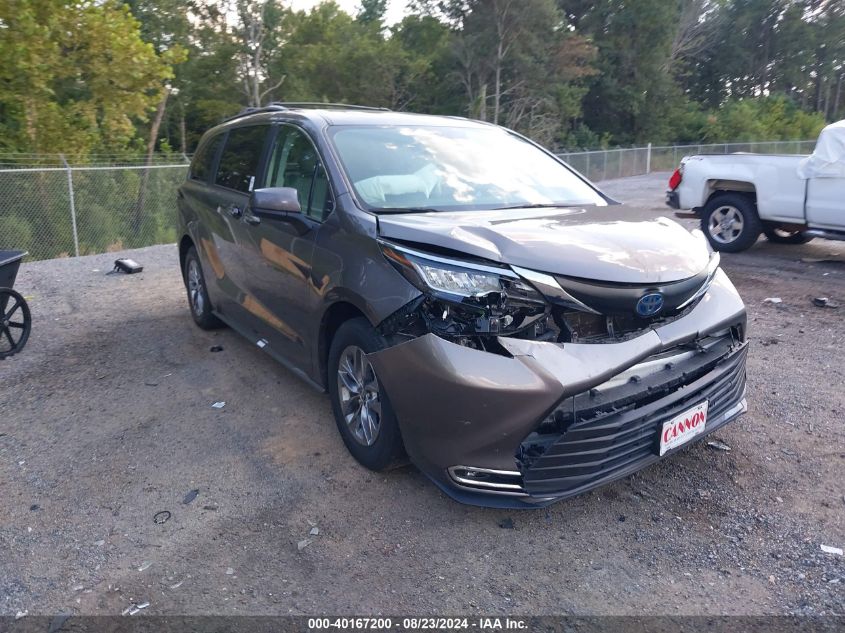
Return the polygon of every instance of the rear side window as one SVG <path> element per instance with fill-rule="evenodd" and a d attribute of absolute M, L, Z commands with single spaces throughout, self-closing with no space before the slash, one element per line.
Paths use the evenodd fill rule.
<path fill-rule="evenodd" d="M 207 182 L 212 170 L 214 158 L 216 157 L 217 151 L 223 139 L 223 135 L 218 135 L 201 146 L 194 156 L 190 170 L 190 175 L 191 179 Z"/>
<path fill-rule="evenodd" d="M 215 184 L 244 192 L 248 192 L 252 190 L 257 173 L 263 147 L 269 128 L 268 126 L 253 126 L 249 127 L 235 128 L 230 130 L 221 156 L 215 180 Z"/>

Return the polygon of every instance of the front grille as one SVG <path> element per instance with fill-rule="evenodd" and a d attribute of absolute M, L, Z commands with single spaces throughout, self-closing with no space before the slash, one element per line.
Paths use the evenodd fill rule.
<path fill-rule="evenodd" d="M 675 364 L 670 355 L 663 370 L 640 379 L 634 375 L 627 383 L 604 390 L 599 388 L 565 399 L 521 445 L 517 455 L 525 491 L 531 495 L 576 493 L 630 473 L 658 459 L 658 433 L 664 422 L 705 399 L 709 401 L 707 431 L 711 431 L 723 422 L 722 416 L 738 403 L 744 394 L 747 345 L 736 343 L 731 336 L 705 349 L 701 348 L 694 354 Z"/>

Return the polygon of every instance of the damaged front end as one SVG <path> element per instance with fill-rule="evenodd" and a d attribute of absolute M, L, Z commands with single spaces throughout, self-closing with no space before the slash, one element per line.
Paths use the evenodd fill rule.
<path fill-rule="evenodd" d="M 398 337 L 399 341 L 431 333 L 470 348 L 496 352 L 501 350 L 497 342 L 497 336 L 520 336 L 540 340 L 554 340 L 554 335 L 547 326 L 550 308 L 543 296 L 510 269 L 448 258 L 385 242 L 379 242 L 385 256 L 409 282 L 422 291 L 421 296 L 378 325 L 380 333 L 387 337 Z"/>
<path fill-rule="evenodd" d="M 658 438 L 663 423 L 697 402 L 708 401 L 707 433 L 745 411 L 745 309 L 735 289 L 718 266 L 718 255 L 713 255 L 707 268 L 691 278 L 654 285 L 600 282 L 458 258 L 448 251 L 433 253 L 403 244 L 379 242 L 385 256 L 422 294 L 378 325 L 379 330 L 392 346 L 369 355 L 396 411 L 408 453 L 416 464 L 451 495 L 470 503 L 509 505 L 539 505 L 572 495 L 623 476 L 659 459 Z M 643 305 L 643 297 L 660 295 L 661 306 Z"/>

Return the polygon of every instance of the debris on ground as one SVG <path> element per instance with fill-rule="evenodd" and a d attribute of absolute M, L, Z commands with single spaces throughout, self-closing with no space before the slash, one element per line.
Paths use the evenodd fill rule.
<path fill-rule="evenodd" d="M 226 575 L 233 575 L 235 570 L 231 567 L 227 567 L 226 572 L 225 570 Z"/>
<path fill-rule="evenodd" d="M 154 523 L 158 524 L 162 524 L 166 522 L 170 519 L 172 515 L 169 511 L 159 511 L 153 516 Z"/>
<path fill-rule="evenodd" d="M 133 274 L 143 272 L 143 266 L 134 260 L 129 258 L 123 258 L 115 260 L 113 270 L 106 274 L 109 274 L 117 272 L 121 272 L 127 274 Z"/>
<path fill-rule="evenodd" d="M 145 387 L 146 386 L 154 387 L 158 386 L 159 383 L 151 380 L 148 380 L 144 382 Z"/>
<path fill-rule="evenodd" d="M 764 299 L 763 303 L 767 303 L 778 304 L 782 303 L 782 299 L 779 297 L 769 297 Z"/>
<path fill-rule="evenodd" d="M 140 604 L 132 604 L 128 607 L 122 611 L 121 615 L 125 616 L 130 615 L 128 616 L 134 615 L 143 609 L 147 608 L 151 605 L 148 601 Z"/>
<path fill-rule="evenodd" d="M 499 527 L 503 529 L 514 529 L 514 523 L 511 517 L 506 517 L 505 519 L 501 520 L 498 524 Z"/>
<path fill-rule="evenodd" d="M 152 563 L 149 561 L 144 561 L 138 568 L 139 573 L 144 571 L 150 567 Z"/>
<path fill-rule="evenodd" d="M 319 528 L 315 526 L 310 529 L 309 533 L 311 536 L 315 536 L 319 535 Z"/>
<path fill-rule="evenodd" d="M 178 588 L 182 585 L 184 581 L 180 581 L 176 583 L 169 586 L 170 590 L 174 590 Z"/>
<path fill-rule="evenodd" d="M 218 507 L 219 506 L 213 505 L 206 505 L 201 509 L 208 511 L 217 511 Z"/>
<path fill-rule="evenodd" d="M 827 297 L 815 297 L 812 301 L 815 306 L 818 307 L 835 309 L 839 307 L 839 304 L 831 300 Z"/>
<path fill-rule="evenodd" d="M 223 346 L 219 345 L 215 345 L 211 347 L 209 351 L 213 353 L 220 352 L 224 350 Z"/>
<path fill-rule="evenodd" d="M 212 408 L 217 409 L 221 409 L 225 407 L 226 403 L 225 401 L 219 401 L 212 404 Z"/>
<path fill-rule="evenodd" d="M 297 545 L 298 550 L 301 551 L 305 548 L 311 543 L 311 539 L 303 539 L 298 542 Z"/>
<path fill-rule="evenodd" d="M 843 555 L 843 549 L 837 547 L 821 544 L 820 547 L 822 551 L 826 553 L 833 554 L 841 556 Z"/>
<path fill-rule="evenodd" d="M 732 451 L 731 447 L 722 441 L 717 439 L 707 441 L 707 446 L 717 450 L 728 452 Z"/>
<path fill-rule="evenodd" d="M 196 499 L 199 493 L 199 489 L 191 489 L 185 496 L 182 503 L 186 506 Z"/>

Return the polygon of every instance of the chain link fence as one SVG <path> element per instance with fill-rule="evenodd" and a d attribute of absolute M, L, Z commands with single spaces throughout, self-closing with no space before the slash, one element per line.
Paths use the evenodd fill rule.
<path fill-rule="evenodd" d="M 70 164 L 60 155 L 0 154 L 0 248 L 28 250 L 30 259 L 44 259 L 101 253 L 176 241 L 176 191 L 186 176 L 189 157 L 184 155 L 157 155 L 148 165 L 146 158 L 134 159 L 117 156 L 88 156 L 83 164 Z M 559 153 L 560 157 L 591 180 L 599 181 L 675 169 L 683 156 L 693 154 L 746 152 L 788 154 L 810 154 L 816 141 L 788 141 L 782 142 L 712 144 L 677 146 L 653 146 Z"/>
<path fill-rule="evenodd" d="M 815 145 L 815 140 L 810 141 L 784 141 L 686 145 L 634 147 L 572 152 L 559 152 L 557 155 L 590 180 L 597 181 L 648 174 L 654 171 L 671 171 L 676 169 L 684 156 L 698 154 L 727 154 L 740 152 L 764 154 L 811 154 Z"/>
<path fill-rule="evenodd" d="M 159 157 L 149 164 L 106 164 L 114 158 L 98 157 L 84 165 L 70 165 L 63 158 L 7 156 L 0 156 L 0 247 L 27 250 L 31 259 L 43 259 L 101 253 L 176 241 L 176 193 L 187 174 L 187 156 L 178 164 L 169 163 Z"/>

